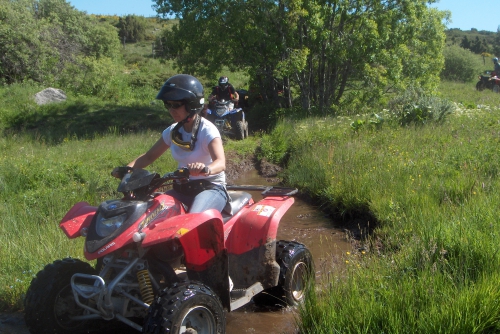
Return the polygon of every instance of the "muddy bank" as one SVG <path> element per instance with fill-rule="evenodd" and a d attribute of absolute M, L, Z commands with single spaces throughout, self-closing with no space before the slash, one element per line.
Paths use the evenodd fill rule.
<path fill-rule="evenodd" d="M 247 156 L 241 155 L 235 152 L 229 152 L 225 151 L 226 159 L 226 178 L 228 184 L 232 184 L 244 173 L 254 169 L 258 171 L 259 175 L 265 178 L 269 183 L 279 183 L 278 173 L 283 169 L 279 166 L 268 162 L 264 159 L 258 161 L 254 155 L 249 155 Z"/>
<path fill-rule="evenodd" d="M 352 217 L 346 218 L 338 215 L 333 212 L 323 211 L 324 214 L 330 216 L 331 220 L 337 222 L 335 227 L 343 229 L 347 237 L 351 242 L 354 251 L 370 251 L 373 247 L 376 251 L 382 248 L 380 242 L 376 240 L 372 243 L 368 244 L 366 242 L 367 237 L 371 235 L 374 229 L 377 225 L 376 219 L 370 212 L 362 212 Z M 279 174 L 283 168 L 264 159 L 259 161 L 254 155 L 242 156 L 235 152 L 225 152 L 226 156 L 226 176 L 228 184 L 233 184 L 244 173 L 254 169 L 257 170 L 258 174 L 271 184 L 279 184 L 281 181 Z M 314 201 L 307 194 L 297 194 L 304 201 L 314 206 Z"/>

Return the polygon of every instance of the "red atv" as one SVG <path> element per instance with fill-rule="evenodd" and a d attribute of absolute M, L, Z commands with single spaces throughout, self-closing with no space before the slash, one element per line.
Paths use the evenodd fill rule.
<path fill-rule="evenodd" d="M 485 90 L 486 89 L 491 90 L 496 93 L 500 93 L 500 79 L 496 74 L 495 72 L 486 71 L 485 74 L 481 74 L 478 78 L 479 78 L 479 80 L 476 84 L 476 90 L 481 91 Z"/>
<path fill-rule="evenodd" d="M 281 218 L 294 202 L 293 196 L 297 189 L 275 187 L 229 186 L 228 191 L 232 200 L 221 213 L 215 210 L 198 213 L 188 214 L 185 205 L 161 191 L 175 180 L 189 181 L 189 170 L 181 169 L 163 176 L 140 169 L 134 170 L 122 167 L 124 176 L 118 188 L 124 195 L 123 199 L 108 200 L 95 207 L 85 202 L 75 203 L 59 224 L 68 238 L 85 237 L 84 253 L 87 260 L 97 259 L 96 269 L 81 260 L 66 258 L 45 266 L 32 281 L 25 298 L 25 321 L 31 333 L 72 334 L 102 330 L 117 320 L 143 333 L 225 333 L 225 311 L 232 311 L 252 301 L 258 302 L 274 296 L 273 304 L 296 305 L 304 299 L 308 279 L 314 274 L 312 257 L 308 249 L 300 243 L 276 240 L 278 226 Z M 262 190 L 263 199 L 255 203 L 250 194 L 243 190 Z"/>

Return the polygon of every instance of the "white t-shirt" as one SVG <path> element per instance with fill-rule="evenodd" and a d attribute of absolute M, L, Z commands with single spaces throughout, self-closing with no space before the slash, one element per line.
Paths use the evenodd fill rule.
<path fill-rule="evenodd" d="M 187 151 L 172 143 L 171 136 L 171 132 L 178 123 L 174 123 L 163 131 L 162 136 L 163 140 L 170 148 L 172 156 L 178 163 L 178 168 L 186 167 L 188 163 L 200 162 L 208 165 L 213 162 L 208 147 L 209 144 L 213 139 L 222 137 L 214 124 L 202 117 L 201 116 L 197 139 L 194 150 L 192 151 Z M 206 179 L 212 182 L 225 185 L 225 171 L 207 177 L 202 175 L 198 176 L 192 176 L 191 179 Z M 189 143 L 191 139 L 191 132 L 186 132 L 182 126 L 179 131 L 182 135 L 182 140 Z"/>

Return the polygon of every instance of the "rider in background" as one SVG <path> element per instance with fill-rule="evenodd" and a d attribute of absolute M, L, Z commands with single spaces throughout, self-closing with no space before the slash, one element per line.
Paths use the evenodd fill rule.
<path fill-rule="evenodd" d="M 499 60 L 496 56 L 494 59 L 493 57 L 494 67 L 494 71 L 496 76 L 499 77 L 500 77 L 500 67 Z"/>
<path fill-rule="evenodd" d="M 215 99 L 219 101 L 223 100 L 228 101 L 232 101 L 236 105 L 239 100 L 239 95 L 236 91 L 234 87 L 230 84 L 227 76 L 221 76 L 218 82 L 218 86 L 213 87 L 212 93 L 209 97 L 210 102 Z"/>

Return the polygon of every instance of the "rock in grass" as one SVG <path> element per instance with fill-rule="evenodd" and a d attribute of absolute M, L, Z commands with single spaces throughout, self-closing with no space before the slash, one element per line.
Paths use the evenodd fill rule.
<path fill-rule="evenodd" d="M 54 88 L 47 88 L 35 94 L 35 100 L 38 105 L 45 105 L 43 104 L 62 102 L 66 100 L 67 99 L 66 94 L 62 90 Z"/>

